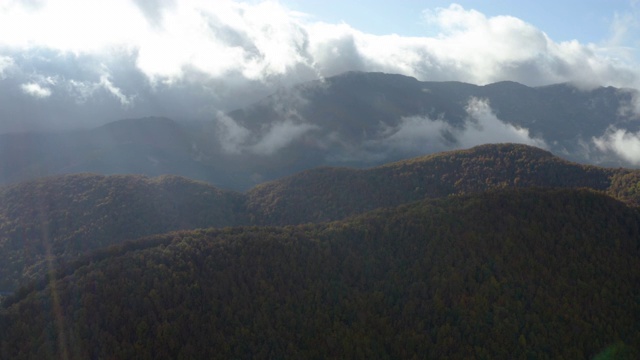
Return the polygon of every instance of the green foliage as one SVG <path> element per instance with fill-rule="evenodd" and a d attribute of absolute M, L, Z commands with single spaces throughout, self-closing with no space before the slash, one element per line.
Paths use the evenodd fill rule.
<path fill-rule="evenodd" d="M 640 348 L 640 246 L 640 215 L 637 210 L 605 195 L 588 190 L 522 189 L 492 191 L 471 195 L 459 195 L 377 211 L 339 222 L 312 225 L 213 229 L 161 235 L 107 249 L 61 269 L 45 283 L 9 300 L 0 316 L 0 358 L 106 358 L 177 359 L 186 358 L 477 358 L 508 359 L 591 358 L 612 344 L 623 343 L 631 350 Z"/>
<path fill-rule="evenodd" d="M 640 172 L 638 171 L 623 170 L 621 169 L 612 177 L 611 184 L 608 190 L 609 194 L 634 206 L 640 206 Z"/>
<path fill-rule="evenodd" d="M 596 356 L 593 360 L 632 360 L 640 358 L 640 353 L 638 350 L 623 343 L 617 343 L 610 346 Z"/>

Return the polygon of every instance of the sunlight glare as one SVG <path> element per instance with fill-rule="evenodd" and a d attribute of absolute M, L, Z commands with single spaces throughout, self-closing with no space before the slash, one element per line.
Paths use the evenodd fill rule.
<path fill-rule="evenodd" d="M 14 1 L 4 5 L 0 10 L 0 42 L 16 48 L 24 48 L 45 47 L 77 53 L 99 52 L 110 46 L 133 46 L 142 39 L 148 32 L 149 25 L 141 12 L 131 2 L 122 0 L 106 1 L 66 0 L 51 0 L 35 6 L 30 6 Z"/>

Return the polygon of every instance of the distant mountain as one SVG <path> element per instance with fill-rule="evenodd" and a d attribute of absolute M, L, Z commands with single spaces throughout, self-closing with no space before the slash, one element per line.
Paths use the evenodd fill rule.
<path fill-rule="evenodd" d="M 189 128 L 169 119 L 152 117 L 117 121 L 94 129 L 55 133 L 40 133 L 6 134 L 0 135 L 0 183 L 10 183 L 50 175 L 89 172 L 104 174 L 140 174 L 150 176 L 174 174 L 214 183 L 218 181 L 224 182 L 227 177 L 223 169 L 217 169 L 210 164 L 201 161 L 202 155 L 194 141 L 194 134 Z"/>
<path fill-rule="evenodd" d="M 284 150 L 305 156 L 310 152 L 320 152 L 326 164 L 362 166 L 450 149 L 462 148 L 489 142 L 512 142 L 517 139 L 528 144 L 544 144 L 555 154 L 580 162 L 592 162 L 612 160 L 604 154 L 599 154 L 591 139 L 603 136 L 610 127 L 638 132 L 638 124 L 632 120 L 638 116 L 631 109 L 638 94 L 630 90 L 608 87 L 582 90 L 570 84 L 559 84 L 534 88 L 512 82 L 502 82 L 481 86 L 456 82 L 422 82 L 410 77 L 392 74 L 351 72 L 320 81 L 302 84 L 291 89 L 285 89 L 251 106 L 228 114 L 236 123 L 250 131 L 246 146 L 247 151 L 256 150 L 262 141 L 284 126 L 300 129 L 304 124 L 309 131 L 288 142 Z"/>
<path fill-rule="evenodd" d="M 610 197 L 590 190 L 544 189 L 505 189 L 419 202 L 374 212 L 341 222 L 280 228 L 235 228 L 202 230 L 156 236 L 101 251 L 49 274 L 49 278 L 8 298 L 0 312 L 0 357 L 10 359 L 47 358 L 220 358 L 494 358 L 499 359 L 556 358 L 575 359 L 594 358 L 597 354 L 622 359 L 638 359 L 640 346 L 640 245 L 640 212 Z"/>
<path fill-rule="evenodd" d="M 577 164 L 560 159 L 546 151 L 529 146 L 513 144 L 497 144 L 425 156 L 369 169 L 325 168 L 310 170 L 259 186 L 243 194 L 219 189 L 205 183 L 174 176 L 166 176 L 152 179 L 140 176 L 107 176 L 83 174 L 51 177 L 0 188 L 0 259 L 0 290 L 14 290 L 17 285 L 42 276 L 51 264 L 46 261 L 65 262 L 87 252 L 140 237 L 174 230 L 245 225 L 290 225 L 338 220 L 382 207 L 392 207 L 429 198 L 437 198 L 455 194 L 476 193 L 492 189 L 533 187 L 588 188 L 609 194 L 632 205 L 640 205 L 640 171 L 602 168 Z"/>
<path fill-rule="evenodd" d="M 546 148 L 555 154 L 572 161 L 610 166 L 630 166 L 629 157 L 612 150 L 617 148 L 610 137 L 612 131 L 619 130 L 634 134 L 640 130 L 635 104 L 640 94 L 631 90 L 608 87 L 582 90 L 568 83 L 534 88 L 511 82 L 503 82 L 481 86 L 456 82 L 422 82 L 410 77 L 392 74 L 351 72 L 318 81 L 314 81 L 283 89 L 252 105 L 226 114 L 212 114 L 212 121 L 205 123 L 184 123 L 159 117 L 122 120 L 93 129 L 54 133 L 0 134 L 0 183 L 9 183 L 55 174 L 75 173 L 88 171 L 103 174 L 141 174 L 149 176 L 172 174 L 205 181 L 222 188 L 244 191 L 260 183 L 321 166 L 371 167 L 394 161 L 447 150 L 467 148 L 487 143 L 517 142 Z"/>

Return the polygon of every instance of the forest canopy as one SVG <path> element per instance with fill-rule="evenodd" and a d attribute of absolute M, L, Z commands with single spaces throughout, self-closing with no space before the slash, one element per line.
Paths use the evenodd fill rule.
<path fill-rule="evenodd" d="M 155 236 L 100 251 L 57 271 L 48 281 L 20 291 L 6 300 L 0 323 L 2 358 L 55 358 L 65 353 L 69 358 L 346 358 L 591 358 L 604 351 L 626 353 L 636 357 L 640 342 L 640 287 L 640 215 L 637 210 L 606 195 L 589 190 L 537 189 L 508 189 L 429 200 L 373 212 L 340 222 L 281 227 L 248 227 L 187 231 Z"/>

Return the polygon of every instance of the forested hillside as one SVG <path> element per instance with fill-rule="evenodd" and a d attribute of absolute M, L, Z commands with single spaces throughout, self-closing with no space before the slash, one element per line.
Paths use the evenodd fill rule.
<path fill-rule="evenodd" d="M 81 174 L 46 178 L 5 187 L 0 189 L 0 253 L 3 260 L 0 264 L 0 290 L 10 290 L 24 280 L 41 276 L 46 270 L 47 255 L 53 261 L 69 260 L 88 251 L 147 235 L 182 229 L 243 224 L 245 220 L 236 217 L 242 215 L 242 195 L 234 192 L 222 191 L 206 184 L 174 176 L 165 176 L 152 179 L 136 175 L 110 176 Z"/>
<path fill-rule="evenodd" d="M 258 186 L 244 194 L 218 189 L 208 184 L 174 176 L 168 176 L 152 179 L 140 176 L 69 175 L 42 179 L 0 188 L 0 257 L 6 260 L 0 263 L 0 291 L 10 291 L 27 280 L 38 278 L 47 270 L 47 254 L 52 262 L 65 261 L 88 251 L 143 236 L 175 230 L 243 225 L 288 225 L 338 220 L 382 207 L 392 207 L 422 199 L 511 187 L 539 187 L 588 188 L 605 192 L 636 206 L 640 199 L 640 172 L 623 169 L 610 169 L 581 165 L 562 160 L 543 150 L 523 145 L 497 144 L 427 156 L 369 169 L 323 168 L 303 172 L 287 178 Z"/>
<path fill-rule="evenodd" d="M 52 274 L 50 281 L 22 291 L 7 300 L 0 314 L 0 356 L 8 359 L 49 358 L 85 359 L 92 358 L 181 359 L 204 358 L 388 358 L 585 359 L 602 352 L 637 359 L 640 339 L 640 215 L 637 209 L 592 190 L 532 189 L 505 189 L 474 194 L 453 196 L 377 211 L 339 222 L 279 228 L 263 227 L 212 229 L 161 235 L 103 250 Z"/>
<path fill-rule="evenodd" d="M 512 187 L 557 187 L 576 188 L 585 187 L 610 193 L 630 203 L 638 204 L 640 194 L 637 190 L 640 172 L 626 169 L 612 169 L 583 165 L 563 160 L 546 151 L 526 145 L 510 144 L 489 144 L 468 149 L 434 154 L 363 170 L 343 168 L 323 168 L 309 170 L 283 179 L 260 185 L 247 192 L 248 209 L 256 219 L 263 219 L 264 224 L 276 224 L 280 225 L 333 220 L 381 207 L 395 206 L 420 199 L 441 197 L 452 194 L 480 192 L 489 189 Z"/>

